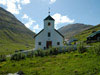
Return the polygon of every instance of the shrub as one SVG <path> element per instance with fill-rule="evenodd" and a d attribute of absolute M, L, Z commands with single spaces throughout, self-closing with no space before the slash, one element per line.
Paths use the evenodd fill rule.
<path fill-rule="evenodd" d="M 62 48 L 62 53 L 64 53 L 65 55 L 66 52 L 64 48 Z"/>
<path fill-rule="evenodd" d="M 74 47 L 75 46 L 68 46 L 67 50 L 68 52 L 69 53 L 75 50 Z"/>
<path fill-rule="evenodd" d="M 79 53 L 83 53 L 86 52 L 86 48 L 84 44 L 83 43 L 79 43 L 81 44 L 78 44 L 77 49 Z"/>
<path fill-rule="evenodd" d="M 29 58 L 33 58 L 33 54 L 34 56 L 33 51 L 30 52 L 28 52 L 27 57 Z"/>
<path fill-rule="evenodd" d="M 40 50 L 40 56 L 43 57 L 45 56 L 45 54 L 44 50 Z"/>
<path fill-rule="evenodd" d="M 58 48 L 50 48 L 47 50 L 38 50 L 34 52 L 34 55 L 37 56 L 41 56 L 42 57 L 52 55 L 57 55 L 59 53 Z"/>
<path fill-rule="evenodd" d="M 44 57 L 45 55 L 44 50 L 38 50 L 34 52 L 35 57 L 36 56 L 39 56 Z"/>
<path fill-rule="evenodd" d="M 46 56 L 50 55 L 50 51 L 52 50 L 45 50 L 44 54 L 45 52 L 45 56 Z"/>
<path fill-rule="evenodd" d="M 96 45 L 93 47 L 93 50 L 95 54 L 100 56 L 100 44 Z"/>
<path fill-rule="evenodd" d="M 53 50 L 51 48 L 50 50 L 50 55 L 54 54 L 53 53 Z"/>
<path fill-rule="evenodd" d="M 60 52 L 58 52 L 58 48 L 51 48 L 52 50 L 52 55 L 56 55 Z"/>
<path fill-rule="evenodd" d="M 0 62 L 6 61 L 6 56 L 4 55 L 0 55 Z"/>
<path fill-rule="evenodd" d="M 24 59 L 25 59 L 25 54 L 21 53 L 16 53 L 18 54 L 15 54 L 11 56 L 11 60 L 15 60 L 18 61 Z"/>

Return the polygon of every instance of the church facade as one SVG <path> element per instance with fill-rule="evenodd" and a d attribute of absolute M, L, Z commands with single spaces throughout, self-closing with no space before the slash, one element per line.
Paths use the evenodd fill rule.
<path fill-rule="evenodd" d="M 44 29 L 42 29 L 39 33 L 35 35 L 35 50 L 42 49 L 48 49 L 50 47 L 62 47 L 63 45 L 64 36 L 54 28 L 54 25 L 55 21 L 50 15 L 44 19 Z"/>

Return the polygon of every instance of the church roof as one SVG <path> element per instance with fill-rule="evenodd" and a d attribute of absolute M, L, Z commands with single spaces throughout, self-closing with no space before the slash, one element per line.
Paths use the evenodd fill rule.
<path fill-rule="evenodd" d="M 34 36 L 34 38 L 40 34 L 44 29 L 42 29 L 39 33 Z"/>
<path fill-rule="evenodd" d="M 51 15 L 47 16 L 44 20 L 55 20 L 50 16 Z"/>
<path fill-rule="evenodd" d="M 64 37 L 60 32 L 55 29 L 54 30 L 64 38 Z"/>
<path fill-rule="evenodd" d="M 55 29 L 54 30 L 64 38 L 64 37 L 60 32 Z M 39 33 L 34 36 L 35 37 L 39 35 L 44 29 L 42 29 Z"/>

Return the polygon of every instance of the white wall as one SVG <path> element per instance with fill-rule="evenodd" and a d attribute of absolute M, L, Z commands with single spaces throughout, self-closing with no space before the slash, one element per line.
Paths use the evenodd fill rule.
<path fill-rule="evenodd" d="M 52 41 L 52 47 L 56 47 L 63 46 L 63 38 L 59 33 L 54 30 L 54 21 L 52 20 L 45 20 L 44 23 L 44 29 L 40 34 L 35 37 L 35 47 L 36 51 L 38 49 L 44 49 L 45 46 L 46 48 L 46 42 L 48 41 Z M 52 33 L 51 34 L 51 37 L 48 37 L 48 32 Z M 52 25 L 48 26 L 48 22 L 52 23 L 50 24 Z M 60 45 L 57 45 L 57 42 L 60 42 Z M 41 42 L 41 45 L 38 45 L 39 42 Z"/>
<path fill-rule="evenodd" d="M 35 39 L 35 49 L 44 49 L 45 46 L 46 48 L 46 41 L 52 41 L 52 47 L 57 47 L 62 46 L 63 46 L 63 37 L 57 33 L 54 29 L 50 29 L 46 30 L 46 29 L 38 35 Z M 51 37 L 48 37 L 48 32 L 52 33 L 51 34 Z M 41 46 L 37 44 L 39 43 L 37 42 L 41 42 L 42 43 Z M 57 43 L 58 42 L 60 42 L 60 45 L 58 46 Z"/>

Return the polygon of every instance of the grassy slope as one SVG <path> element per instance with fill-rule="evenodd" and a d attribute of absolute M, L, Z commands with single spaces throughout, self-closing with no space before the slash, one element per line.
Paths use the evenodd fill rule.
<path fill-rule="evenodd" d="M 25 50 L 34 48 L 34 40 L 31 36 L 27 37 L 29 35 L 25 36 L 27 35 L 20 33 L 17 34 L 16 32 L 16 34 L 9 30 L 0 30 L 0 35 L 2 35 L 0 38 L 0 54 L 10 54 L 14 52 L 16 50 L 24 49 Z M 6 34 L 5 35 L 5 33 L 6 33 Z M 12 38 L 12 36 L 13 36 L 13 37 Z M 26 39 L 26 40 L 25 41 L 25 39 Z"/>
<path fill-rule="evenodd" d="M 19 21 L 14 15 L 0 7 L 0 54 L 8 54 L 12 53 L 16 50 L 25 49 L 25 50 L 34 48 L 34 38 L 33 38 L 35 34 L 36 33 L 34 33 L 30 30 L 24 26 L 24 24 Z"/>
<path fill-rule="evenodd" d="M 86 41 L 87 37 L 94 31 L 96 31 L 100 30 L 100 24 L 98 25 L 93 27 L 87 30 L 86 30 L 75 36 L 79 41 Z"/>
<path fill-rule="evenodd" d="M 16 73 L 18 71 L 22 70 L 25 74 L 26 75 L 100 75 L 100 65 L 99 60 L 100 56 L 96 56 L 92 54 L 89 52 L 83 53 L 85 54 L 80 54 L 76 52 L 71 52 L 73 53 L 60 54 L 56 56 L 39 57 L 35 57 L 30 59 L 30 58 L 25 59 L 27 60 L 15 61 L 17 62 L 13 61 L 9 61 L 9 60 L 6 62 L 0 63 L 0 71 L 1 75 L 3 72 L 4 74 L 9 73 Z"/>

